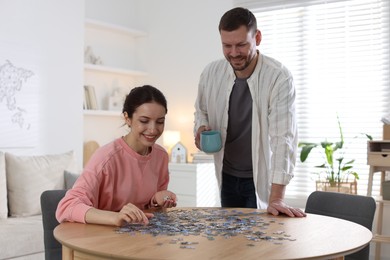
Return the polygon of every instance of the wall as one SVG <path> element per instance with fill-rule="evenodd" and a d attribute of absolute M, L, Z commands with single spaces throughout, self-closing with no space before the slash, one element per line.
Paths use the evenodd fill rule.
<path fill-rule="evenodd" d="M 193 152 L 197 150 L 194 146 L 192 133 L 194 105 L 196 95 L 199 76 L 204 66 L 213 59 L 222 58 L 222 53 L 219 35 L 217 29 L 220 16 L 227 10 L 233 7 L 233 1 L 208 1 L 204 0 L 191 1 L 169 0 L 171 1 L 138 1 L 139 9 L 139 19 L 135 19 L 140 23 L 139 27 L 149 33 L 149 37 L 144 56 L 145 68 L 150 74 L 149 81 L 163 90 L 167 97 L 169 105 L 166 130 L 180 130 L 183 143 Z M 382 259 L 390 259 L 383 256 L 389 255 L 390 244 L 382 244 Z M 390 234 L 389 225 L 384 221 L 384 234 Z M 385 208 L 384 220 L 389 214 L 388 204 Z M 371 258 L 375 251 L 375 243 L 371 245 Z M 300 201 L 298 206 L 304 207 L 306 202 Z"/>
<path fill-rule="evenodd" d="M 113 1 L 105 0 L 85 0 L 85 14 L 86 18 L 96 19 L 110 23 L 117 24 L 125 27 L 142 29 L 138 20 L 137 13 L 138 13 L 137 6 L 137 0 L 117 0 Z M 144 19 L 139 20 L 142 22 Z"/>
<path fill-rule="evenodd" d="M 215 1 L 200 0 L 196 1 L 189 1 L 172 0 L 168 1 L 139 1 L 140 9 L 140 14 L 153 19 L 143 19 L 145 30 L 150 34 L 145 51 L 145 63 L 146 69 L 150 74 L 150 82 L 161 89 L 167 96 L 169 108 L 166 130 L 180 130 L 182 142 L 188 149 L 190 153 L 196 152 L 193 135 L 194 105 L 196 99 L 199 76 L 207 63 L 223 57 L 218 28 L 219 20 L 223 13 L 232 8 L 232 1 L 219 0 Z"/>
<path fill-rule="evenodd" d="M 190 152 L 197 151 L 194 146 L 192 133 L 194 105 L 196 95 L 198 78 L 204 66 L 212 60 L 222 57 L 220 42 L 217 27 L 220 16 L 234 5 L 231 0 L 203 0 L 191 1 L 169 0 L 162 1 L 154 0 L 86 0 L 84 10 L 84 1 L 74 0 L 61 1 L 57 0 L 0 0 L 0 67 L 10 60 L 15 67 L 23 68 L 34 73 L 23 82 L 23 90 L 17 93 L 17 100 L 22 108 L 27 107 L 29 115 L 26 119 L 26 124 L 13 135 L 14 139 L 10 141 L 0 134 L 0 140 L 4 143 L 10 142 L 11 146 L 1 146 L 0 150 L 21 154 L 58 153 L 74 149 L 81 162 L 83 135 L 82 95 L 83 75 L 84 15 L 90 18 L 97 18 L 146 31 L 149 35 L 139 54 L 140 66 L 151 74 L 145 82 L 160 88 L 167 96 L 169 108 L 166 130 L 180 130 L 183 144 L 188 147 Z M 15 126 L 5 119 L 10 113 L 4 100 L 0 100 L 0 130 L 11 136 Z M 389 245 L 383 245 L 383 255 L 389 255 Z M 384 220 L 390 214 L 388 205 L 386 206 Z M 389 234 L 389 227 L 385 221 L 385 232 Z"/>
<path fill-rule="evenodd" d="M 222 53 L 219 35 L 217 27 L 220 18 L 223 13 L 232 7 L 232 1 L 219 0 L 211 1 L 204 0 L 192 1 L 169 0 L 165 1 L 152 0 L 144 1 L 132 1 L 118 0 L 114 2 L 105 0 L 86 0 L 86 18 L 92 18 L 125 26 L 147 32 L 148 36 L 138 47 L 136 55 L 138 69 L 145 70 L 149 75 L 141 84 L 151 84 L 163 91 L 168 101 L 168 112 L 165 130 L 179 130 L 181 134 L 181 141 L 187 148 L 189 154 L 198 151 L 194 144 L 193 131 L 193 122 L 194 104 L 196 97 L 198 80 L 202 70 L 206 64 L 215 59 L 222 58 Z M 162 144 L 162 137 L 158 142 Z"/>
<path fill-rule="evenodd" d="M 2 80 L 6 79 L 11 74 L 14 78 L 14 83 L 2 81 L 2 91 L 13 84 L 20 84 L 22 88 L 6 95 L 15 99 L 16 108 L 10 108 L 5 98 L 0 98 L 0 129 L 1 135 L 0 150 L 24 155 L 58 153 L 74 150 L 78 159 L 82 159 L 82 88 L 83 36 L 84 2 L 76 0 L 63 1 L 57 0 L 0 0 L 0 67 L 10 61 L 13 66 L 1 70 Z M 13 121 L 16 112 L 19 112 L 19 121 Z"/>

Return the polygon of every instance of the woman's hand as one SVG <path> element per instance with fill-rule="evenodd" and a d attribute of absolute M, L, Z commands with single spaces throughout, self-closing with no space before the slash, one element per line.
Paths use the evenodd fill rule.
<path fill-rule="evenodd" d="M 149 223 L 149 219 L 155 216 L 151 213 L 145 213 L 133 204 L 128 203 L 118 212 L 104 210 L 100 210 L 95 208 L 90 208 L 86 213 L 85 218 L 85 222 L 88 223 L 110 225 L 121 226 L 126 223 L 141 223 L 145 224 L 145 225 Z"/>
<path fill-rule="evenodd" d="M 168 208 L 175 207 L 177 204 L 177 199 L 176 194 L 172 192 L 167 190 L 162 190 L 164 191 L 160 191 L 155 194 L 154 198 L 157 205 L 164 208 Z"/>
<path fill-rule="evenodd" d="M 146 225 L 149 223 L 149 219 L 155 216 L 151 213 L 145 213 L 140 209 L 133 204 L 129 203 L 128 203 L 118 212 L 117 217 L 115 223 L 117 226 L 121 226 L 125 223 L 142 223 Z"/>

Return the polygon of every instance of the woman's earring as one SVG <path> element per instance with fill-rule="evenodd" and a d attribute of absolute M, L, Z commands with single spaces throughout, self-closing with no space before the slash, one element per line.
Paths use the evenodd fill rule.
<path fill-rule="evenodd" d="M 131 128 L 131 121 L 129 117 L 128 116 L 127 112 L 124 112 L 123 114 L 126 122 L 129 128 Z"/>

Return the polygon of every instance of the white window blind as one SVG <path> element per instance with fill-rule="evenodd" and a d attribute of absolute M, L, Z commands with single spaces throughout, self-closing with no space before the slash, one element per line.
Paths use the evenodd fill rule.
<path fill-rule="evenodd" d="M 345 158 L 355 159 L 354 170 L 359 173 L 358 194 L 366 194 L 369 168 L 367 164 L 367 139 L 360 133 L 367 133 L 377 140 L 382 140 L 382 117 L 390 113 L 389 52 L 389 0 L 313 1 L 256 1 L 235 1 L 235 5 L 249 8 L 254 12 L 263 37 L 259 48 L 260 52 L 275 58 L 284 63 L 292 71 L 297 91 L 297 115 L 300 141 L 319 143 L 325 140 L 336 143 L 339 139 L 337 116 L 339 116 L 343 131 L 346 151 Z M 305 163 L 301 163 L 298 157 L 294 178 L 287 188 L 286 198 L 291 201 L 296 200 L 296 205 L 303 207 L 307 197 L 315 188 L 316 175 L 310 174 L 319 170 L 314 167 L 323 163 L 322 149 L 314 149 Z M 376 173 L 374 181 L 373 195 L 378 194 L 380 173 Z"/>

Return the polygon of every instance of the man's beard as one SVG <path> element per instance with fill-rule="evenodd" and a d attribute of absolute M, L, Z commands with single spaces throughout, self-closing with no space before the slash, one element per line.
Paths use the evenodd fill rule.
<path fill-rule="evenodd" d="M 236 57 L 233 58 L 228 56 L 229 57 L 226 57 L 232 67 L 235 71 L 242 71 L 244 70 L 250 65 L 251 61 L 252 60 L 248 60 L 247 57 L 240 56 Z M 235 59 L 240 59 L 240 62 L 245 61 L 244 64 L 240 65 L 233 64 L 236 62 L 232 61 L 233 60 L 237 60 Z M 245 59 L 242 59 L 243 58 Z"/>

